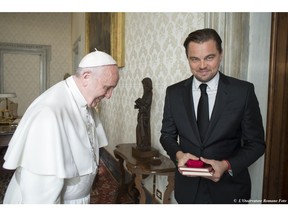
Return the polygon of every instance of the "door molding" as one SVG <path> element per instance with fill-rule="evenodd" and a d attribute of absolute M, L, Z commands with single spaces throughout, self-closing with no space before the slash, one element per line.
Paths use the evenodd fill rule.
<path fill-rule="evenodd" d="M 287 49 L 288 45 L 288 29 L 287 25 L 288 19 L 288 13 L 272 13 L 272 20 L 271 45 L 270 67 L 269 84 L 268 109 L 267 118 L 266 139 L 267 145 L 265 161 L 263 192 L 263 200 L 286 200 L 286 205 L 288 198 L 288 168 L 287 164 L 288 154 L 288 140 L 287 136 L 288 126 L 288 86 L 288 73 L 287 69 L 288 65 L 288 53 Z"/>
<path fill-rule="evenodd" d="M 4 92 L 4 55 L 9 53 L 10 54 L 18 54 L 39 55 L 40 59 L 40 93 L 42 93 L 47 89 L 49 82 L 49 67 L 51 59 L 51 46 L 49 45 L 39 45 L 31 44 L 9 43 L 0 43 L 0 92 Z"/>

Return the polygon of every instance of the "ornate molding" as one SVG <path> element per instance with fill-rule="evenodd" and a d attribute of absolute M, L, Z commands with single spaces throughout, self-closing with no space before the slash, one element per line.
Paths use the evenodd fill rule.
<path fill-rule="evenodd" d="M 4 55 L 8 53 L 13 53 L 17 54 L 18 53 L 30 55 L 39 55 L 40 59 L 40 93 L 44 92 L 47 89 L 49 80 L 49 73 L 51 57 L 51 46 L 49 45 L 26 44 L 16 43 L 4 43 L 0 42 L 0 92 L 4 92 Z"/>

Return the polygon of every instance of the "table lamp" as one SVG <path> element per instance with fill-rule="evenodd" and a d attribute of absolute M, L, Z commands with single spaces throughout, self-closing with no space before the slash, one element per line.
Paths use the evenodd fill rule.
<path fill-rule="evenodd" d="M 5 109 L 0 111 L 2 112 L 1 118 L 6 119 L 4 113 L 7 112 L 8 112 L 9 115 L 8 104 L 8 98 L 12 98 L 16 97 L 16 93 L 0 93 L 0 103 L 4 98 L 6 101 Z M 10 114 L 8 117 L 9 119 Z"/>

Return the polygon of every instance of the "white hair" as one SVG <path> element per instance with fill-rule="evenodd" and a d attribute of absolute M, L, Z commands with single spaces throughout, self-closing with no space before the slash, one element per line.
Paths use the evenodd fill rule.
<path fill-rule="evenodd" d="M 100 67 L 84 67 L 86 68 L 82 67 L 78 67 L 76 71 L 76 76 L 80 76 L 85 72 L 89 71 L 94 74 L 98 74 L 96 73 L 100 71 Z"/>

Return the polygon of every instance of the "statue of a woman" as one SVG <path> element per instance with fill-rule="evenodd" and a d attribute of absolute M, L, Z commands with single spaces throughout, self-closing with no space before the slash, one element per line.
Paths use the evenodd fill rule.
<path fill-rule="evenodd" d="M 135 102 L 135 109 L 139 109 L 137 120 L 136 134 L 137 144 L 137 149 L 141 151 L 149 151 L 151 148 L 151 138 L 150 117 L 150 113 L 152 101 L 152 94 L 153 96 L 152 89 L 152 81 L 151 79 L 146 77 L 142 81 L 144 92 L 142 98 L 138 98 Z"/>

